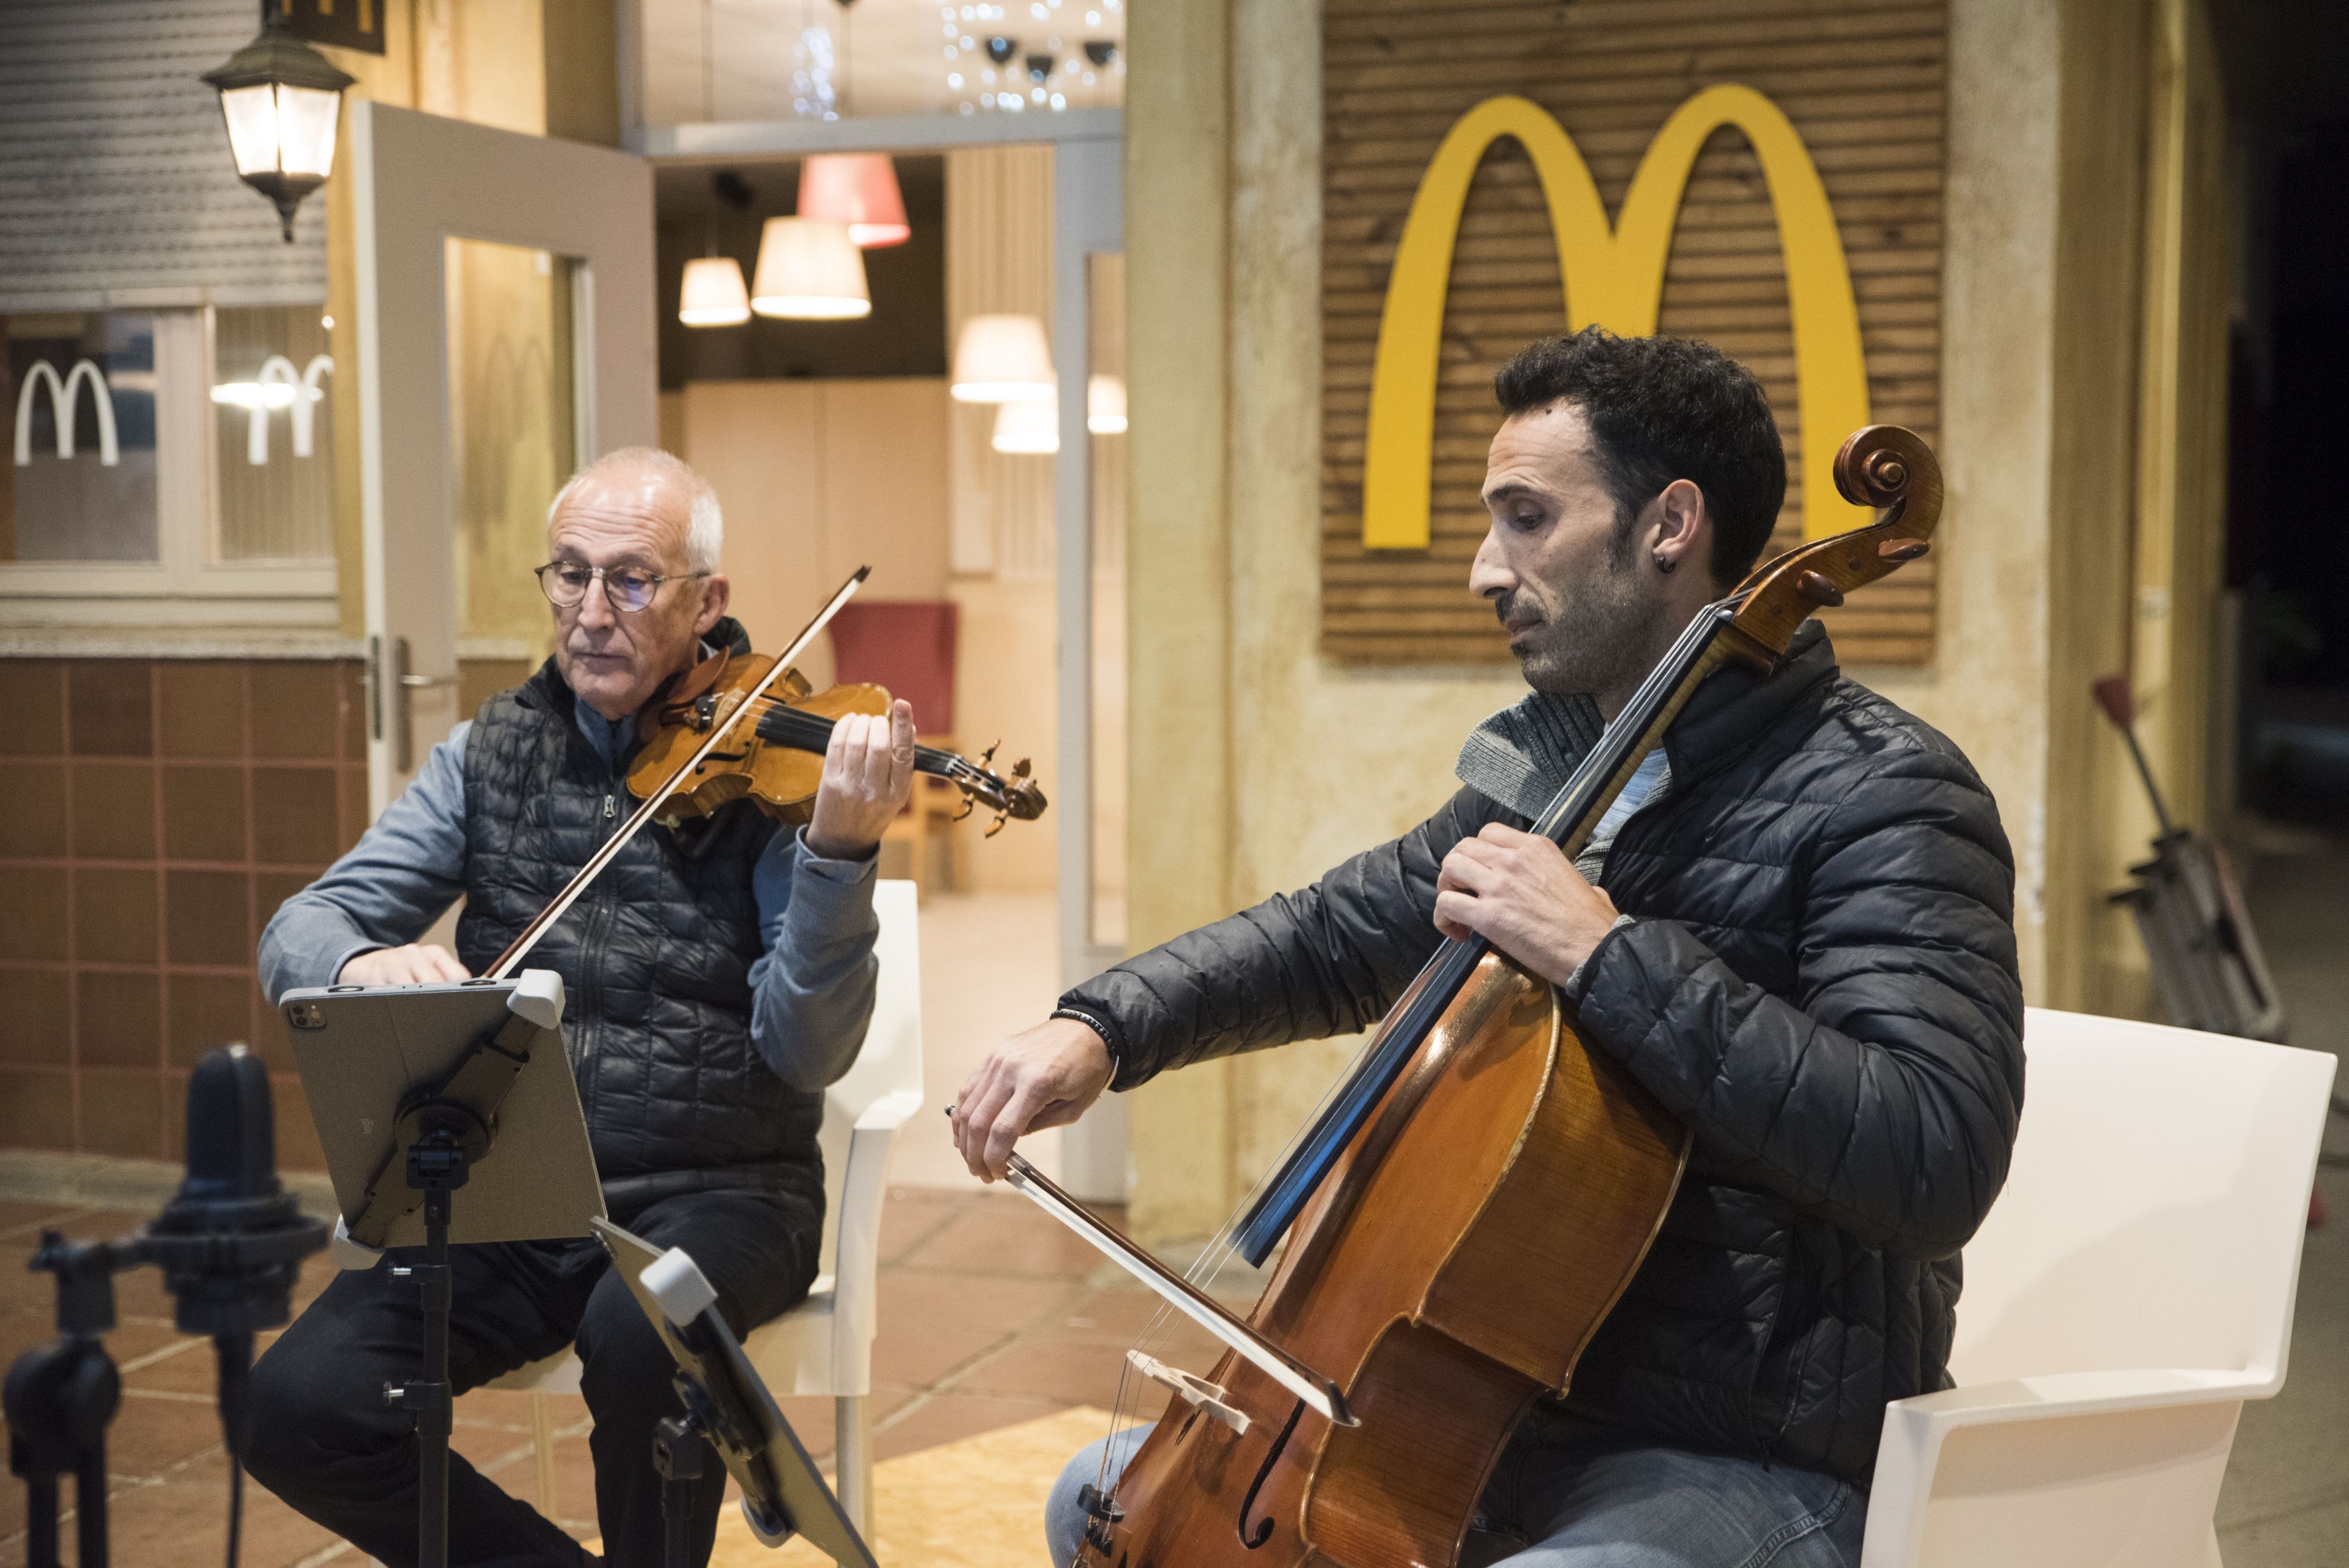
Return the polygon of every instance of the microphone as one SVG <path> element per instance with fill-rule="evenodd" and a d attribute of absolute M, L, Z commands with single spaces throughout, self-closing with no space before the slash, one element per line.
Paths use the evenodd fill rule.
<path fill-rule="evenodd" d="M 254 1334 L 288 1323 L 300 1260 L 327 1244 L 327 1225 L 304 1214 L 275 1172 L 272 1093 L 264 1062 L 239 1043 L 208 1052 L 191 1076 L 187 1109 L 187 1175 L 179 1191 L 132 1244 L 140 1258 L 160 1266 L 175 1302 L 179 1331 L 213 1338 L 219 1371 L 218 1401 L 231 1470 L 229 1563 L 235 1563 L 241 1518 L 242 1460 L 250 1429 L 249 1383 Z"/>

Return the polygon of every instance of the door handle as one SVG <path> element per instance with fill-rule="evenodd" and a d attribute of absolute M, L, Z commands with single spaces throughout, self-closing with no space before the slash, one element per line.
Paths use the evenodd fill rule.
<path fill-rule="evenodd" d="M 391 639 L 390 670 L 384 686 L 388 688 L 388 716 L 395 769 L 403 774 L 411 770 L 413 764 L 412 728 L 408 694 L 417 689 L 458 685 L 459 676 L 426 676 L 410 673 L 409 640 L 402 635 Z"/>

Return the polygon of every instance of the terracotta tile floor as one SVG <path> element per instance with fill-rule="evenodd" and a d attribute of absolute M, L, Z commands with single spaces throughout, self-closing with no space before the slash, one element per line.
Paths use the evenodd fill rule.
<path fill-rule="evenodd" d="M 1152 1315 L 1153 1298 L 1016 1194 L 897 1188 L 885 1209 L 874 1408 L 876 1458 L 885 1460 L 1081 1406 L 1112 1406 L 1125 1343 Z M 119 1326 L 106 1342 L 123 1371 L 124 1404 L 109 1437 L 113 1561 L 140 1568 L 210 1568 L 224 1556 L 225 1471 L 212 1398 L 214 1375 L 209 1342 L 177 1336 L 159 1278 L 150 1269 L 118 1279 Z M 53 1278 L 19 1268 L 45 1225 L 84 1238 L 128 1233 L 141 1217 L 125 1211 L 0 1202 L 0 1362 L 52 1336 Z M 529 1397 L 482 1389 L 458 1402 L 456 1445 L 483 1472 L 535 1501 Z M 243 1562 L 250 1568 L 291 1568 L 365 1559 L 258 1489 L 248 1488 Z M 595 1535 L 585 1408 L 576 1396 L 557 1398 L 557 1521 L 583 1539 Z M 822 1398 L 783 1399 L 786 1415 L 812 1452 L 828 1460 L 833 1441 L 832 1401 Z M 19 1568 L 26 1559 L 22 1485 L 0 1477 L 0 1568 Z M 1183 1325 L 1151 1348 L 1163 1358 L 1203 1373 L 1216 1358 L 1212 1340 Z M 306 1304 L 328 1277 L 323 1259 L 311 1260 L 298 1299 Z"/>

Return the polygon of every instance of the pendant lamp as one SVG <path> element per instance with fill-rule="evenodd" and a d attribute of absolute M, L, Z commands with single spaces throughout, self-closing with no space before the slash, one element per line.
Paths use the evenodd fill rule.
<path fill-rule="evenodd" d="M 1059 452 L 1058 402 L 1049 397 L 1004 402 L 999 404 L 990 440 L 991 449 L 999 453 L 1046 455 Z"/>
<path fill-rule="evenodd" d="M 707 256 L 688 261 L 683 275 L 678 317 L 685 325 L 696 327 L 730 326 L 747 322 L 751 316 L 750 302 L 738 261 L 730 257 Z"/>
<path fill-rule="evenodd" d="M 971 316 L 965 321 L 957 338 L 950 392 L 954 400 L 978 403 L 1010 403 L 1024 399 L 1050 398 L 1055 387 L 1050 350 L 1041 321 L 1030 315 L 990 314 Z"/>
<path fill-rule="evenodd" d="M 868 316 L 872 308 L 862 257 L 843 223 L 794 216 L 770 218 L 763 226 L 751 292 L 750 308 L 759 315 L 790 319 L 840 320 Z"/>
<path fill-rule="evenodd" d="M 852 241 L 860 248 L 880 248 L 905 243 L 911 235 L 892 159 L 885 153 L 811 155 L 802 164 L 797 207 L 799 216 L 845 223 Z"/>
<path fill-rule="evenodd" d="M 264 32 L 202 80 L 217 89 L 238 176 L 271 201 L 280 215 L 284 241 L 294 241 L 294 215 L 301 201 L 331 173 L 342 91 L 357 80 L 285 29 L 282 12 L 272 5 L 264 8 Z"/>
<path fill-rule="evenodd" d="M 1089 377 L 1087 428 L 1091 433 L 1099 435 L 1123 434 L 1128 427 L 1125 387 L 1121 377 L 1104 373 L 1096 373 Z"/>

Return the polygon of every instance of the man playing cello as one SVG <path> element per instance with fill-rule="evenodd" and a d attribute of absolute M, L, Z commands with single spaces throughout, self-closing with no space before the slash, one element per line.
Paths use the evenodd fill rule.
<path fill-rule="evenodd" d="M 883 717 L 846 716 L 833 727 L 809 826 L 788 830 L 745 801 L 674 830 L 655 827 L 636 836 L 531 956 L 565 980 L 565 1030 L 608 1208 L 616 1221 L 660 1247 L 685 1246 L 708 1277 L 738 1336 L 802 1299 L 817 1272 L 823 1206 L 822 1091 L 854 1063 L 874 1009 L 877 841 L 910 794 L 916 750 L 908 705 Z M 528 683 L 494 697 L 432 751 L 415 783 L 322 879 L 282 906 L 261 942 L 261 976 L 272 1000 L 295 986 L 457 980 L 487 967 L 614 831 L 631 805 L 624 784 L 639 713 L 671 677 L 719 650 L 750 651 L 718 566 L 722 519 L 709 483 L 669 454 L 636 448 L 610 454 L 574 477 L 552 503 L 542 584 L 553 608 L 554 655 Z M 388 1564 L 413 1562 L 417 1541 L 417 1450 L 409 1418 L 385 1406 L 381 1387 L 412 1369 L 421 1333 L 416 1290 L 382 1268 L 339 1274 L 256 1366 L 249 1469 L 290 1504 Z M 597 1518 L 614 1560 L 652 1563 L 663 1554 L 662 1487 L 651 1456 L 655 1424 L 678 1411 L 671 1358 L 595 1241 L 456 1247 L 451 1379 L 459 1393 L 575 1343 L 593 1430 Z M 451 1455 L 450 1560 L 454 1564 L 568 1564 L 590 1560 L 564 1532 Z M 696 1562 L 710 1553 L 725 1478 L 715 1474 L 696 1497 Z M 456 952 L 415 944 L 446 907 L 462 898 Z"/>
<path fill-rule="evenodd" d="M 1590 1048 L 1611 1057 L 1692 1131 L 1690 1165 L 1646 1261 L 1579 1360 L 1568 1398 L 1537 1405 L 1492 1471 L 1464 1561 L 1557 1568 L 1763 1568 L 1857 1563 L 1885 1403 L 1945 1387 L 1963 1246 L 2003 1182 L 2023 1099 L 2022 1001 L 2012 923 L 2013 861 L 1990 794 L 1951 741 L 1838 672 L 1822 628 L 1806 623 L 1768 677 L 1725 669 L 1701 686 L 1599 825 L 1578 861 L 1526 828 L 1699 610 L 1744 576 L 1768 542 L 1785 493 L 1785 457 L 1763 393 L 1749 373 L 1704 344 L 1587 331 L 1530 346 L 1495 378 L 1505 418 L 1492 443 L 1484 495 L 1492 517 L 1469 586 L 1493 604 L 1533 693 L 1471 734 L 1456 765 L 1463 788 L 1421 827 L 1338 866 L 1316 883 L 1173 940 L 1068 992 L 1051 1019 L 999 1047 L 957 1097 L 955 1135 L 974 1172 L 997 1179 L 1020 1134 L 1072 1121 L 1100 1095 L 1193 1061 L 1374 1025 L 1444 936 L 1477 934 L 1560 990 Z M 1048 1507 L 1052 1561 L 1073 1562 L 1086 1522 L 1079 1484 L 1121 1470 L 1143 1434 L 1130 1431 L 1073 1460 Z"/>

